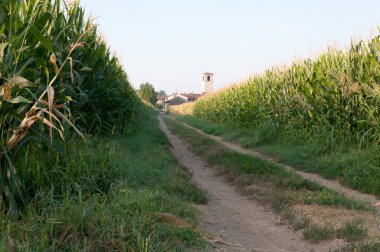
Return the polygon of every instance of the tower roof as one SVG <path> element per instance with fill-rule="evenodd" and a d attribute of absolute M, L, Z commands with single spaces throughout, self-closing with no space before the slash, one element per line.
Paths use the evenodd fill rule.
<path fill-rule="evenodd" d="M 206 75 L 213 76 L 215 74 L 208 72 L 206 72 L 201 75 Z"/>

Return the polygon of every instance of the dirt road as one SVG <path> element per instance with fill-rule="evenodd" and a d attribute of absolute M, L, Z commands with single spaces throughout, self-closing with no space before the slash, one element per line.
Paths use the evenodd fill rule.
<path fill-rule="evenodd" d="M 160 126 L 167 136 L 172 144 L 172 151 L 175 156 L 180 162 L 184 166 L 192 173 L 193 180 L 202 188 L 207 191 L 209 198 L 209 203 L 204 207 L 201 225 L 208 231 L 216 236 L 221 237 L 222 240 L 229 245 L 218 243 L 212 251 L 266 251 L 270 252 L 295 251 L 300 251 L 304 252 L 313 251 L 328 251 L 332 244 L 312 245 L 304 241 L 300 232 L 295 232 L 285 225 L 280 225 L 276 215 L 270 210 L 265 208 L 257 203 L 242 196 L 230 185 L 226 183 L 222 176 L 216 176 L 214 170 L 198 157 L 192 154 L 181 140 L 170 132 L 160 116 L 159 118 Z"/>
<path fill-rule="evenodd" d="M 339 192 L 349 197 L 356 198 L 354 199 L 370 202 L 380 213 L 380 200 L 374 195 L 363 193 L 356 190 L 350 189 L 344 186 L 337 181 L 330 180 L 326 179 L 321 176 L 317 174 L 309 173 L 298 170 L 288 165 L 281 163 L 275 158 L 264 153 L 256 149 L 251 148 L 247 149 L 238 144 L 226 141 L 222 138 L 217 136 L 207 134 L 202 131 L 187 124 L 176 120 L 171 118 L 182 125 L 195 131 L 200 134 L 208 137 L 230 149 L 243 154 L 250 155 L 257 157 L 283 167 L 289 170 L 293 171 L 302 177 L 311 181 L 313 181 L 330 189 L 334 191 Z"/>

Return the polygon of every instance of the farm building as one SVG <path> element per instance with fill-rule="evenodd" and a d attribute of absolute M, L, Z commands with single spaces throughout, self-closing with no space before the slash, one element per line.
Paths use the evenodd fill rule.
<path fill-rule="evenodd" d="M 205 94 L 213 91 L 213 78 L 214 74 L 208 72 L 201 74 L 201 86 L 202 94 L 186 93 L 174 93 L 168 96 L 157 96 L 157 105 L 161 106 L 164 110 L 166 110 L 171 106 L 176 105 L 180 105 L 184 103 L 197 101 L 196 100 Z"/>

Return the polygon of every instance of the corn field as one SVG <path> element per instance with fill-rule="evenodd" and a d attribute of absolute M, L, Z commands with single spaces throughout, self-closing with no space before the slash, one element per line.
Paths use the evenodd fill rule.
<path fill-rule="evenodd" d="M 246 82 L 207 96 L 195 103 L 193 112 L 195 116 L 214 122 L 238 125 L 245 128 L 251 128 L 264 122 L 269 122 L 284 128 L 290 128 L 306 130 L 311 132 L 316 129 L 323 129 L 330 132 L 340 133 L 358 143 L 380 143 L 380 36 L 378 35 L 367 42 L 362 41 L 352 44 L 349 50 L 344 51 L 331 48 L 314 60 L 310 59 L 295 63 L 286 68 L 273 68 L 260 75 L 253 76 Z"/>
<path fill-rule="evenodd" d="M 107 134 L 128 129 L 133 126 L 133 119 L 139 105 L 139 102 L 125 72 L 102 38 L 98 34 L 96 26 L 85 18 L 84 10 L 80 7 L 78 1 L 66 2 L 59 0 L 2 0 L 0 4 L 0 114 L 0 143 L 1 147 L 0 162 L 0 208 L 4 210 L 15 211 L 27 203 L 22 182 L 17 175 L 13 162 L 31 142 L 39 142 L 57 150 L 61 149 L 61 142 L 71 136 L 74 131 L 82 137 L 86 134 Z"/>

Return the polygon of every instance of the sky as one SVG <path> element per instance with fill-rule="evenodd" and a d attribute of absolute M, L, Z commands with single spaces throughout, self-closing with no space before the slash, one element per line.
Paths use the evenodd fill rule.
<path fill-rule="evenodd" d="M 150 82 L 157 91 L 164 89 L 168 95 L 174 92 L 201 92 L 201 73 L 206 72 L 214 73 L 214 88 L 218 89 L 244 80 L 254 74 L 259 74 L 268 68 L 290 64 L 293 60 L 313 57 L 331 45 L 346 49 L 353 38 L 369 39 L 371 35 L 377 35 L 380 22 L 380 0 L 374 0 L 220 0 L 81 0 L 81 5 L 85 7 L 88 16 L 92 17 L 99 26 L 99 30 L 105 37 L 112 50 L 116 52 L 128 75 L 133 86 L 138 89 L 141 83 Z"/>

